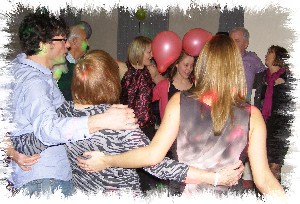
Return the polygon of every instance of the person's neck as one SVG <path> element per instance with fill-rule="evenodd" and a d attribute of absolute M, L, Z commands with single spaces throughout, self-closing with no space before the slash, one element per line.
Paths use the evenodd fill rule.
<path fill-rule="evenodd" d="M 190 80 L 187 78 L 182 77 L 178 72 L 177 72 L 173 78 L 173 82 L 174 81 L 181 84 L 191 84 Z"/>
<path fill-rule="evenodd" d="M 27 56 L 27 58 L 45 67 L 49 69 L 52 69 L 53 65 L 50 61 L 46 56 L 42 56 L 39 54 L 35 55 Z"/>
<path fill-rule="evenodd" d="M 132 63 L 132 66 L 136 69 L 143 69 L 144 67 L 144 65 L 133 65 Z"/>
<path fill-rule="evenodd" d="M 88 108 L 94 105 L 86 105 L 75 103 L 74 104 L 74 108 L 76 109 L 80 109 L 78 110 Z"/>
<path fill-rule="evenodd" d="M 243 56 L 246 52 L 246 50 L 242 50 L 244 51 L 241 51 L 241 56 Z"/>
<path fill-rule="evenodd" d="M 75 51 L 77 50 L 71 49 L 69 51 L 69 55 L 70 53 L 75 60 L 76 61 L 81 57 L 83 56 L 82 53 L 78 52 Z"/>
<path fill-rule="evenodd" d="M 278 71 L 280 68 L 279 66 L 270 66 L 269 69 L 271 74 L 272 74 Z"/>

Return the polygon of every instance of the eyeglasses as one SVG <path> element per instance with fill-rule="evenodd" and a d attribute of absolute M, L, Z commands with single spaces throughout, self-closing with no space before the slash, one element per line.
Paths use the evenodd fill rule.
<path fill-rule="evenodd" d="M 64 41 L 65 43 L 69 40 L 67 38 L 63 38 L 61 39 L 52 39 L 49 41 Z"/>

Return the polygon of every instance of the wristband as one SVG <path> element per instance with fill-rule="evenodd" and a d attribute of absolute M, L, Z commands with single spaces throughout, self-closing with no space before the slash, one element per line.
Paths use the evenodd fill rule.
<path fill-rule="evenodd" d="M 215 174 L 214 186 L 216 187 L 218 183 L 220 174 L 217 172 Z"/>

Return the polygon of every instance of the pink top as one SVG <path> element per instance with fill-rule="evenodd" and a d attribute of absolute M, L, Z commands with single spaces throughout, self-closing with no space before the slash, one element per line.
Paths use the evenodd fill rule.
<path fill-rule="evenodd" d="M 164 79 L 157 83 L 153 90 L 152 102 L 159 100 L 159 104 L 160 118 L 162 119 L 164 115 L 165 109 L 168 102 L 168 97 L 169 85 L 169 81 L 168 79 Z"/>

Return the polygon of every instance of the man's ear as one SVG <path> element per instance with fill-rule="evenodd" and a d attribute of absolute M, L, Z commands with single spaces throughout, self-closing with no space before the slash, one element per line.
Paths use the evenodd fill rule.
<path fill-rule="evenodd" d="M 247 49 L 249 45 L 249 41 L 246 41 L 245 45 L 245 49 Z"/>
<path fill-rule="evenodd" d="M 75 46 L 78 42 L 78 38 L 76 37 L 75 37 L 70 41 L 70 45 L 71 44 Z"/>
<path fill-rule="evenodd" d="M 40 53 L 46 54 L 48 51 L 48 47 L 52 44 L 40 42 L 39 45 L 40 49 Z"/>

